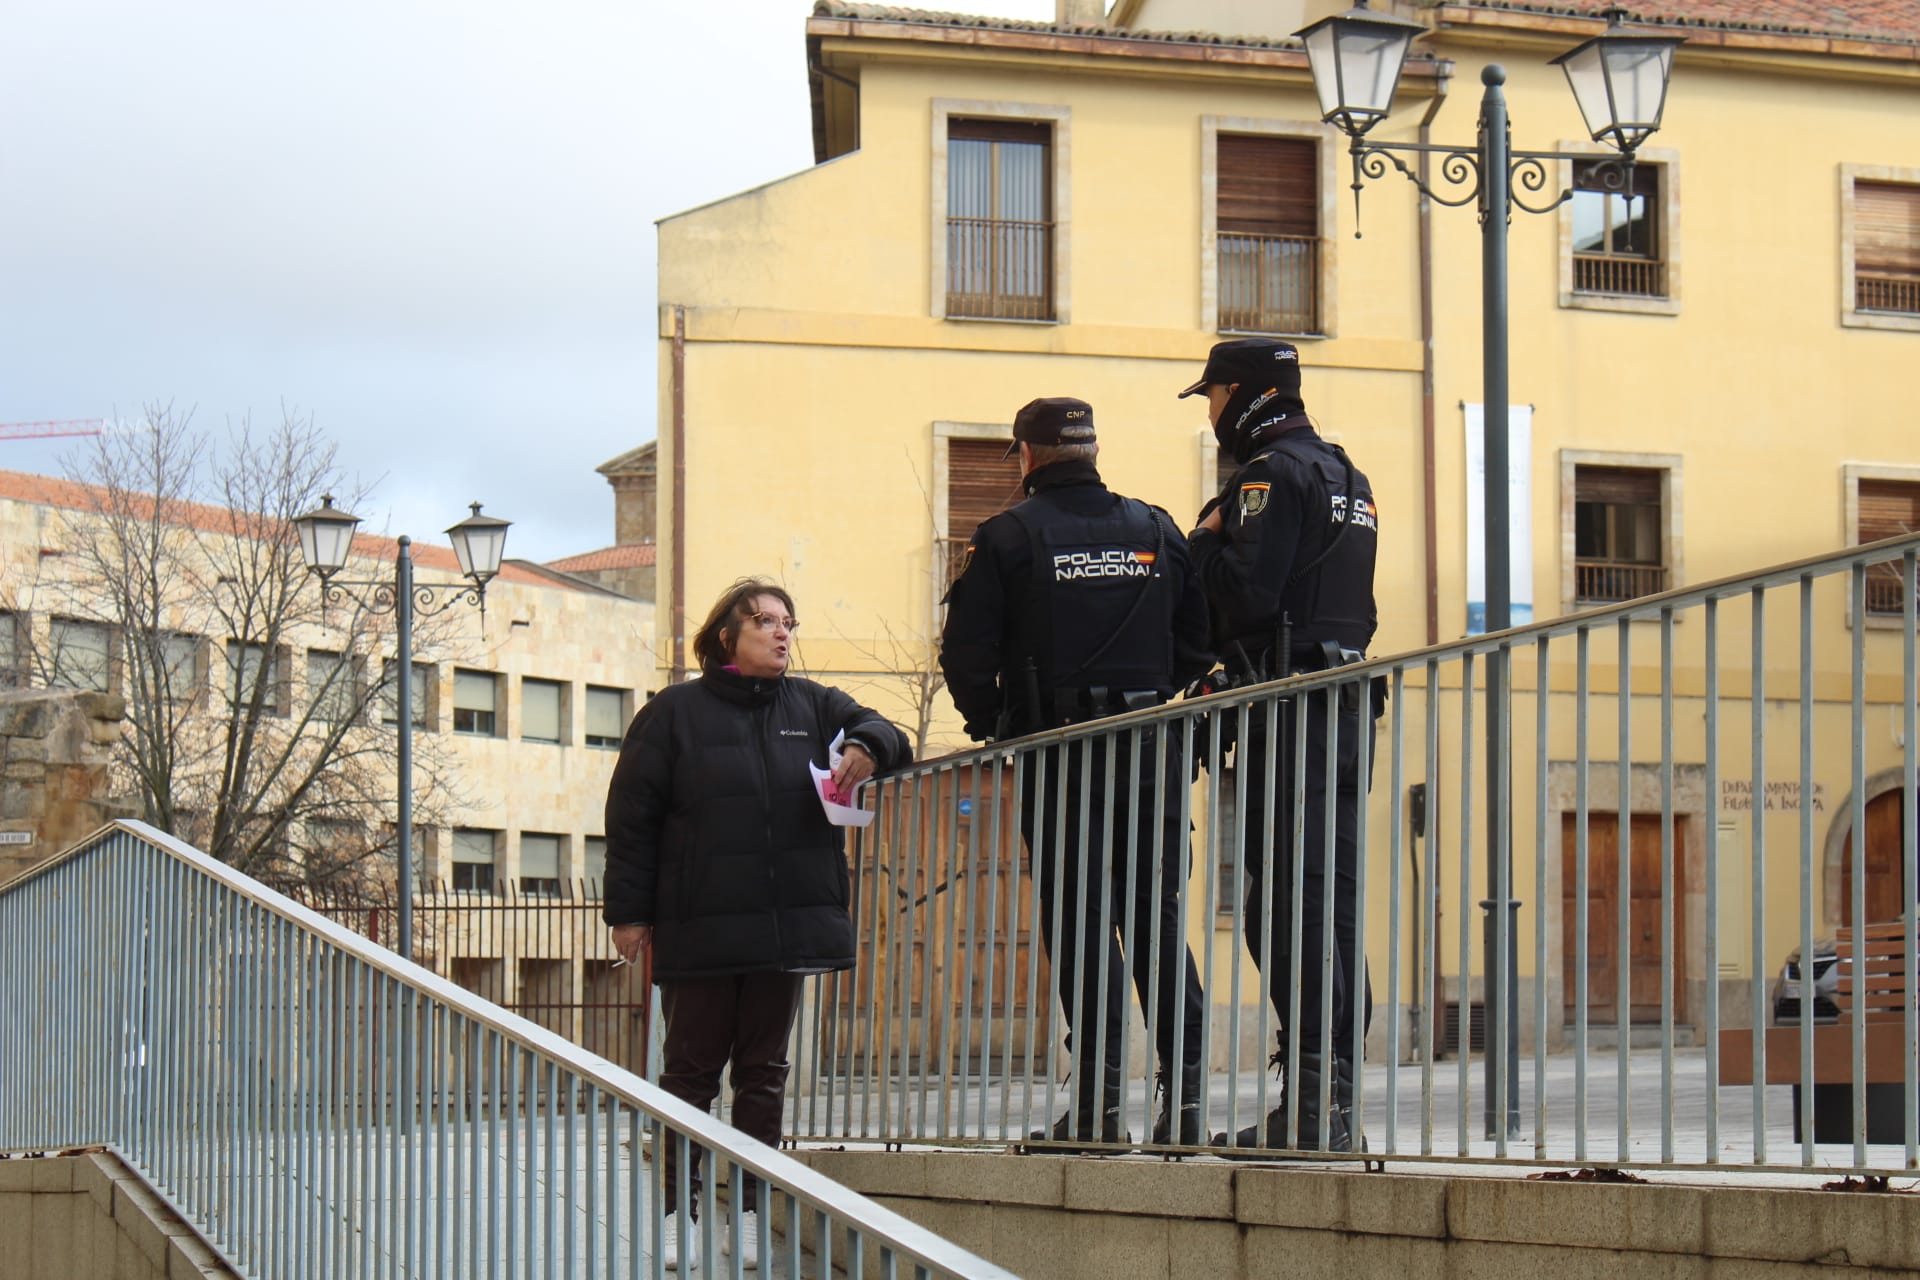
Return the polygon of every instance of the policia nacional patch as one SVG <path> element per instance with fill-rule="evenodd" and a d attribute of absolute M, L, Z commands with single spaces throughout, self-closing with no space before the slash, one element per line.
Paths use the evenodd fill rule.
<path fill-rule="evenodd" d="M 1269 482 L 1251 482 L 1242 485 L 1240 489 L 1240 505 L 1244 516 L 1250 517 L 1259 515 L 1267 505 L 1270 487 Z"/>

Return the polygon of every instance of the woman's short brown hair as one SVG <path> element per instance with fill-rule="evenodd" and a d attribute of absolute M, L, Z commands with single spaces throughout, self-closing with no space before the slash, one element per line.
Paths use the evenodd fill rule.
<path fill-rule="evenodd" d="M 721 668 L 731 660 L 733 646 L 729 642 L 730 636 L 737 637 L 738 628 L 753 612 L 750 602 L 764 594 L 779 599 L 791 616 L 796 612 L 790 593 L 777 584 L 763 578 L 745 577 L 736 581 L 717 599 L 694 639 L 694 653 L 703 671 Z"/>

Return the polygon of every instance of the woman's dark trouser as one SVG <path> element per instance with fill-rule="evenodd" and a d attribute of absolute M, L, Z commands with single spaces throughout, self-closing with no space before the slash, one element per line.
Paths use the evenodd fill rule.
<path fill-rule="evenodd" d="M 1123 964 L 1129 970 L 1144 1014 L 1151 1017 L 1160 1067 L 1170 1073 L 1198 1064 L 1205 1001 L 1180 912 L 1180 891 L 1189 871 L 1187 825 L 1180 805 L 1184 760 L 1181 736 L 1170 733 L 1165 764 L 1157 766 L 1155 732 L 1140 732 L 1140 760 L 1134 762 L 1126 730 L 1117 734 L 1112 794 L 1106 788 L 1108 742 L 1074 743 L 1022 757 L 1022 826 L 1040 890 L 1042 935 L 1069 1028 L 1070 1054 L 1075 1065 L 1074 1113 L 1087 1121 L 1121 1087 L 1120 1037 L 1126 1015 Z M 1132 945 L 1123 952 L 1130 877 L 1133 895 Z M 1155 883 L 1155 804 L 1160 805 L 1158 895 Z M 1130 865 L 1128 843 L 1136 842 Z M 1104 971 L 1105 1003 L 1099 988 Z"/>
<path fill-rule="evenodd" d="M 1295 698 L 1281 701 L 1270 768 L 1268 717 L 1257 704 L 1242 731 L 1235 764 L 1247 768 L 1242 853 L 1248 881 L 1244 940 L 1265 978 L 1280 1026 L 1283 1051 L 1292 1017 L 1293 914 L 1296 903 L 1301 911 L 1299 1043 L 1303 1056 L 1318 1057 L 1324 1014 L 1332 1018 L 1331 1041 L 1336 1056 L 1357 1063 L 1362 1053 L 1353 1033 L 1353 998 L 1364 998 L 1363 1020 L 1370 1018 L 1370 994 L 1364 964 L 1355 983 L 1353 965 L 1357 928 L 1358 810 L 1366 789 L 1359 775 L 1358 737 L 1363 727 L 1371 735 L 1374 721 L 1361 713 L 1368 694 L 1365 682 L 1341 687 L 1335 724 L 1333 798 L 1334 836 L 1330 868 L 1325 826 L 1328 814 L 1328 699 L 1324 691 L 1301 695 L 1309 702 L 1304 769 L 1295 770 Z M 1324 914 L 1328 891 L 1333 892 L 1333 951 L 1330 990 L 1323 990 Z M 1295 783 L 1302 787 L 1302 877 L 1297 888 L 1294 882 Z M 1270 770 L 1276 794 L 1272 821 L 1265 814 L 1265 783 Z M 1264 935 L 1263 908 L 1271 907 L 1272 941 Z M 1264 861 L 1271 840 L 1272 880 L 1266 882 Z"/>
<path fill-rule="evenodd" d="M 803 976 L 775 971 L 708 978 L 663 980 L 659 983 L 665 1027 L 660 1087 L 690 1105 L 709 1112 L 720 1091 L 721 1072 L 731 1063 L 732 1127 L 775 1148 L 781 1139 L 785 1088 L 790 1069 L 787 1052 L 804 982 Z M 677 1209 L 678 1143 L 669 1131 L 664 1172 L 667 1213 Z M 742 1212 L 757 1207 L 757 1180 L 748 1176 Z M 697 1191 L 704 1150 L 696 1145 L 691 1147 L 694 1164 L 693 1187 Z"/>

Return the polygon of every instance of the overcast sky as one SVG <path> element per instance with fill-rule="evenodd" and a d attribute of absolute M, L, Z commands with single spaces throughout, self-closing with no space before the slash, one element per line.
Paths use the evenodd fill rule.
<path fill-rule="evenodd" d="M 545 560 L 611 543 L 611 493 L 593 466 L 655 436 L 654 219 L 807 167 L 812 158 L 803 28 L 812 0 L 334 1 L 326 5 L 230 0 L 6 0 L 0 31 L 0 422 L 135 416 L 144 403 L 169 400 L 215 428 L 244 414 L 271 421 L 285 406 L 311 415 L 338 443 L 347 469 L 380 481 L 366 527 L 434 539 L 476 499 L 515 523 L 508 554 Z M 71 442 L 0 441 L 0 468 L 56 473 Z M 1047 19 L 1053 0 L 966 0 L 966 11 Z"/>

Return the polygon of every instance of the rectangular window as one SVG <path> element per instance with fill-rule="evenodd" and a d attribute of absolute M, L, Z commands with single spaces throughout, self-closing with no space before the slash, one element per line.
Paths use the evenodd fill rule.
<path fill-rule="evenodd" d="M 283 714 L 280 699 L 280 664 L 264 645 L 230 639 L 226 646 L 229 675 L 228 693 L 234 704 L 241 707 L 254 705 L 256 694 L 265 715 Z"/>
<path fill-rule="evenodd" d="M 0 689 L 22 688 L 25 684 L 24 673 L 20 658 L 22 648 L 21 633 L 23 620 L 19 614 L 0 610 Z"/>
<path fill-rule="evenodd" d="M 1857 310 L 1887 312 L 1909 315 L 1920 314 L 1920 184 L 1860 180 L 1854 183 L 1854 219 L 1855 305 Z"/>
<path fill-rule="evenodd" d="M 429 710 L 432 685 L 436 669 L 433 664 L 412 663 L 409 696 L 413 711 L 412 722 L 415 728 L 424 729 L 429 728 Z M 381 700 L 382 723 L 390 725 L 397 724 L 398 672 L 395 662 L 390 658 L 383 662 L 383 684 Z"/>
<path fill-rule="evenodd" d="M 456 668 L 454 676 L 453 730 L 457 733 L 481 736 L 497 736 L 497 679 L 493 673 Z"/>
<path fill-rule="evenodd" d="M 1652 468 L 1579 465 L 1574 473 L 1575 593 L 1577 605 L 1592 605 L 1621 602 L 1667 590 L 1667 569 L 1663 558 L 1662 471 Z"/>
<path fill-rule="evenodd" d="M 1866 543 L 1920 532 L 1920 480 L 1862 479 L 1858 481 L 1856 543 Z M 1866 611 L 1869 615 L 1904 616 L 1903 566 L 1898 561 L 1868 567 L 1866 586 Z"/>
<path fill-rule="evenodd" d="M 556 834 L 522 833 L 520 840 L 520 871 L 519 886 L 523 893 L 558 897 L 560 890 L 559 867 L 562 838 Z"/>
<path fill-rule="evenodd" d="M 562 719 L 563 687 L 560 683 L 546 680 L 524 678 L 521 683 L 521 736 L 523 740 L 557 744 L 563 741 Z"/>
<path fill-rule="evenodd" d="M 1321 329 L 1317 282 L 1319 270 L 1319 206 L 1317 142 L 1309 139 L 1220 133 L 1216 142 L 1217 205 L 1218 323 L 1222 331 L 1270 333 L 1319 333 Z"/>
<path fill-rule="evenodd" d="M 955 118 L 949 121 L 947 213 L 947 316 L 1029 320 L 1053 320 L 1054 235 L 1052 179 L 1052 129 L 1050 124 L 1007 120 Z"/>
<path fill-rule="evenodd" d="M 586 715 L 585 740 L 588 747 L 617 748 L 621 745 L 628 719 L 626 690 L 588 685 L 586 689 Z"/>
<path fill-rule="evenodd" d="M 494 889 L 494 868 L 496 832 L 482 829 L 455 828 L 452 835 L 452 886 L 455 891 L 492 893 Z"/>
<path fill-rule="evenodd" d="M 1666 263 L 1660 225 L 1660 194 L 1661 166 L 1644 162 L 1633 164 L 1629 177 L 1611 162 L 1575 162 L 1571 215 L 1573 258 L 1573 287 L 1576 292 L 1652 297 L 1667 297 Z"/>
<path fill-rule="evenodd" d="M 602 836 L 587 836 L 584 841 L 582 867 L 582 876 L 586 882 L 589 896 L 603 890 L 606 871 L 607 841 Z"/>
<path fill-rule="evenodd" d="M 938 585 L 941 597 L 962 568 L 965 551 L 979 525 L 1017 501 L 1022 495 L 1019 456 L 1006 457 L 1007 440 L 948 437 L 946 441 L 948 465 L 946 536 L 943 540 L 938 564 L 944 576 Z"/>
<path fill-rule="evenodd" d="M 202 640 L 199 636 L 177 633 L 163 633 L 154 637 L 145 654 L 137 655 L 130 654 L 130 661 L 145 662 L 151 665 L 150 680 L 153 688 L 164 698 L 174 700 L 188 700 L 198 694 L 203 679 L 199 661 Z"/>
<path fill-rule="evenodd" d="M 307 694 L 316 719 L 332 723 L 346 722 L 354 719 L 357 702 L 353 660 L 340 653 L 321 650 L 309 650 L 307 654 Z"/>
<path fill-rule="evenodd" d="M 106 692 L 113 691 L 114 679 L 111 628 L 102 623 L 69 619 L 55 618 L 50 623 L 49 644 L 51 652 L 50 682 L 53 687 Z"/>

